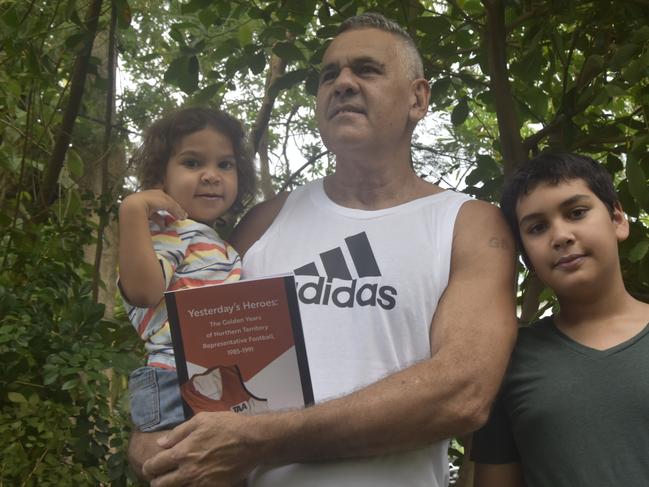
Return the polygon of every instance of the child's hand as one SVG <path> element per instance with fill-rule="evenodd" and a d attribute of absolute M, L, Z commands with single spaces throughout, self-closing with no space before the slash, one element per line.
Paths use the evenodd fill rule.
<path fill-rule="evenodd" d="M 181 220 L 187 218 L 187 212 L 170 196 L 161 189 L 151 189 L 132 194 L 125 198 L 120 207 L 121 212 L 136 208 L 145 212 L 147 218 L 152 218 L 157 212 L 162 210 L 166 211 L 176 218 Z"/>

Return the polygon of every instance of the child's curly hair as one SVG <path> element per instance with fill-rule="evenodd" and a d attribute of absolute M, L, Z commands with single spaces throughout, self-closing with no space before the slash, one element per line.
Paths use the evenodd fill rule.
<path fill-rule="evenodd" d="M 246 136 L 241 123 L 231 115 L 216 109 L 197 107 L 190 107 L 170 112 L 152 124 L 145 134 L 143 142 L 136 151 L 132 159 L 137 168 L 138 178 L 143 189 L 151 189 L 159 186 L 163 183 L 168 162 L 177 145 L 183 137 L 206 128 L 212 128 L 230 139 L 234 150 L 238 180 L 237 197 L 229 211 L 231 215 L 235 216 L 241 213 L 254 196 L 255 188 L 255 171 L 253 161 L 246 144 Z"/>

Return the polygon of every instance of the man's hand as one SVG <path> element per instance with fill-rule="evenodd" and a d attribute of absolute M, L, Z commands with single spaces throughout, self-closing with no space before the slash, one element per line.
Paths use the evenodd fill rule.
<path fill-rule="evenodd" d="M 249 472 L 258 465 L 263 457 L 263 450 L 257 440 L 260 429 L 257 419 L 262 416 L 246 416 L 229 412 L 198 413 L 188 421 L 176 427 L 167 435 L 158 440 L 158 445 L 166 449 L 144 463 L 143 470 L 145 477 L 151 480 L 151 487 L 192 486 L 229 487 L 244 479 Z"/>

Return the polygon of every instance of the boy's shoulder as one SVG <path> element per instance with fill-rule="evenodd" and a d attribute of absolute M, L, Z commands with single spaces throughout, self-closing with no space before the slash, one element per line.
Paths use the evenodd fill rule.
<path fill-rule="evenodd" d="M 555 355 L 561 353 L 565 345 L 562 340 L 558 331 L 554 324 L 552 315 L 541 319 L 528 325 L 520 326 L 516 343 L 511 356 L 509 371 L 524 369 L 528 367 L 535 367 L 548 360 L 552 360 Z"/>
<path fill-rule="evenodd" d="M 519 328 L 519 332 L 516 346 L 523 346 L 529 344 L 527 343 L 551 338 L 556 330 L 553 316 L 548 316 L 540 319 L 527 325 L 521 325 Z"/>

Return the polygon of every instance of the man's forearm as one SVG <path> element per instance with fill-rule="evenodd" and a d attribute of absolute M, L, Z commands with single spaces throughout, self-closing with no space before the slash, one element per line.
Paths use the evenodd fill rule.
<path fill-rule="evenodd" d="M 330 401 L 302 411 L 273 414 L 256 418 L 265 434 L 265 463 L 278 464 L 370 456 L 421 447 L 446 438 L 475 430 L 486 420 L 489 406 L 495 392 L 482 386 L 474 374 L 459 373 L 439 367 L 446 358 L 440 355 L 397 373 L 348 396 Z"/>

